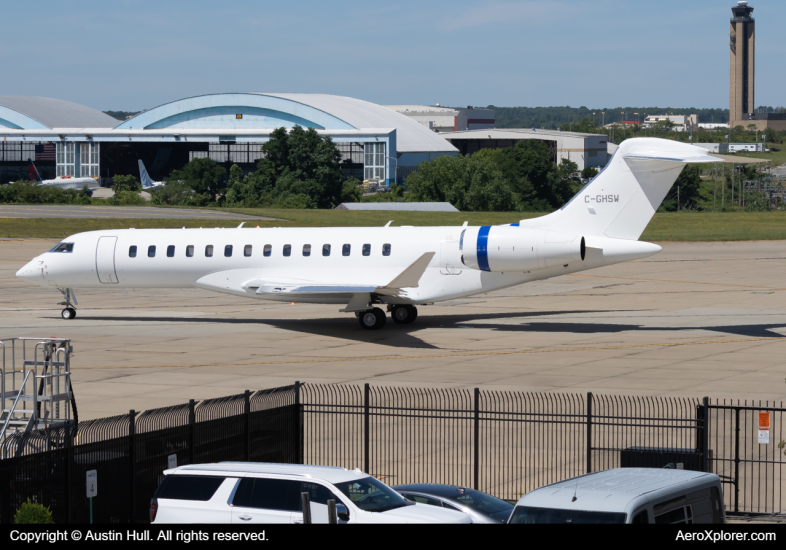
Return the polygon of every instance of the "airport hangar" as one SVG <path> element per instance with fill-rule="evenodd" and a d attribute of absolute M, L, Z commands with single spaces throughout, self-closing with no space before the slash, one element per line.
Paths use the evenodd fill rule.
<path fill-rule="evenodd" d="M 117 174 L 138 174 L 137 159 L 143 159 L 153 179 L 161 179 L 195 158 L 210 158 L 226 167 L 237 164 L 246 171 L 252 171 L 262 156 L 261 147 L 274 129 L 299 125 L 331 137 L 342 154 L 342 168 L 347 176 L 370 180 L 401 181 L 422 162 L 444 155 L 457 155 L 457 149 L 438 134 L 408 117 L 379 105 L 353 98 L 322 94 L 274 93 L 222 93 L 185 98 L 158 106 L 121 122 L 99 111 L 64 100 L 23 96 L 0 96 L 0 182 L 28 178 L 27 159 L 33 157 L 43 177 L 82 176 L 109 178 Z"/>

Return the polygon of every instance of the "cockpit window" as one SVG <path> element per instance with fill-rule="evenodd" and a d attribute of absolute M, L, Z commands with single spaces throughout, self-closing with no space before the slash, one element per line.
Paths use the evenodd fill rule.
<path fill-rule="evenodd" d="M 72 253 L 73 251 L 74 243 L 61 242 L 51 249 L 49 252 L 58 253 Z"/>

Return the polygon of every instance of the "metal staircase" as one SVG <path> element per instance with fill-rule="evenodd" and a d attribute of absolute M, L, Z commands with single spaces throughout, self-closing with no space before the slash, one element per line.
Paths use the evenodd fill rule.
<path fill-rule="evenodd" d="M 61 427 L 72 422 L 73 394 L 71 389 L 70 368 L 70 359 L 73 351 L 70 339 L 46 338 L 9 338 L 0 340 L 0 352 L 2 356 L 2 369 L 0 381 L 0 426 L 0 459 L 15 456 L 23 451 L 20 436 L 34 431 Z"/>

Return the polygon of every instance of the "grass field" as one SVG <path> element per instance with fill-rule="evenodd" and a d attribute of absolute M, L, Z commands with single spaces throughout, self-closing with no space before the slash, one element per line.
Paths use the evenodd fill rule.
<path fill-rule="evenodd" d="M 668 241 L 729 241 L 752 240 L 786 240 L 786 212 L 747 212 L 705 213 L 685 212 L 656 214 L 642 236 L 642 240 L 659 242 Z M 537 217 L 542 213 L 450 213 L 342 211 L 322 210 L 230 209 L 231 211 L 252 215 L 281 218 L 279 221 L 247 221 L 244 227 L 326 227 L 337 226 L 358 227 L 381 226 L 391 220 L 394 226 L 407 225 L 419 226 L 460 225 L 466 220 L 471 225 L 491 225 L 512 223 L 522 219 Z M 105 229 L 140 228 L 221 227 L 237 227 L 237 220 L 123 219 L 0 218 L 0 238 L 62 238 L 79 232 Z"/>

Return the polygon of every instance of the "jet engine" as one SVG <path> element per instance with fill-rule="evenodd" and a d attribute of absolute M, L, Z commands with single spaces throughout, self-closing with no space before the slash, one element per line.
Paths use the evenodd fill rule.
<path fill-rule="evenodd" d="M 467 267 L 484 271 L 497 272 L 524 272 L 558 266 L 584 260 L 586 253 L 586 244 L 583 236 L 570 235 L 541 229 L 534 229 L 515 226 L 484 226 L 480 227 L 468 227 L 462 232 L 460 244 L 463 262 Z"/>

